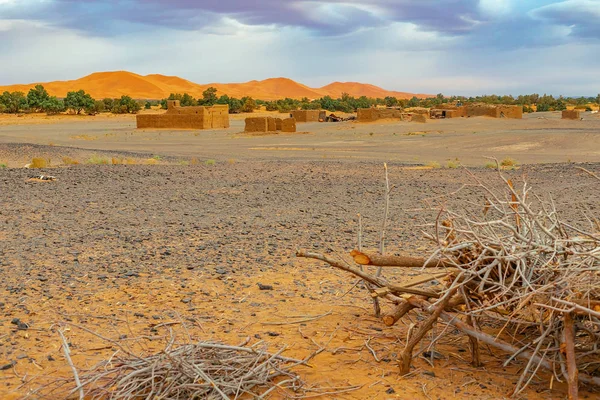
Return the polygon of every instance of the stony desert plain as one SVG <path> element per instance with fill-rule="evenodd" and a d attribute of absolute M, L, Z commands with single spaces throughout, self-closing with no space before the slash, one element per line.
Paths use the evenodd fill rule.
<path fill-rule="evenodd" d="M 436 346 L 439 357 L 432 365 L 423 357 L 415 357 L 411 374 L 400 377 L 396 360 L 418 313 L 389 328 L 373 316 L 372 302 L 364 287 L 354 277 L 319 262 L 294 257 L 298 247 L 344 256 L 357 246 L 358 212 L 363 216 L 364 247 L 377 249 L 383 212 L 384 162 L 388 162 L 392 190 L 387 237 L 387 252 L 427 256 L 434 248 L 421 235 L 421 225 L 436 215 L 422 210 L 424 200 L 447 195 L 450 206 L 478 198 L 477 190 L 448 195 L 476 177 L 493 185 L 499 184 L 498 171 L 484 167 L 491 157 L 516 160 L 519 168 L 502 171 L 516 182 L 526 179 L 538 195 L 551 196 L 560 212 L 575 225 L 589 224 L 588 217 L 600 212 L 600 184 L 578 166 L 600 175 L 600 115 L 585 113 L 583 120 L 561 120 L 559 112 L 525 114 L 523 119 L 459 118 L 426 122 L 298 123 L 298 133 L 255 136 L 244 134 L 244 115 L 232 115 L 231 128 L 205 131 L 136 130 L 134 116 L 0 116 L 0 161 L 9 167 L 0 169 L 0 380 L 0 399 L 19 399 L 53 379 L 73 379 L 55 328 L 61 326 L 67 336 L 74 364 L 82 371 L 112 355 L 121 346 L 136 352 L 160 351 L 170 337 L 223 341 L 230 344 L 264 341 L 273 352 L 286 346 L 285 355 L 301 359 L 321 349 L 308 365 L 294 369 L 309 387 L 315 387 L 311 398 L 363 399 L 507 399 L 525 362 L 517 359 L 505 367 L 506 355 L 490 348 L 482 347 L 483 368 L 471 367 L 466 337 L 446 334 Z M 517 399 L 565 399 L 566 385 L 543 371 Z M 398 282 L 415 279 L 418 271 L 385 271 L 385 277 Z M 24 169 L 34 156 L 51 160 L 48 169 Z M 600 397 L 598 388 L 582 387 L 580 397 L 591 399 Z M 294 398 L 292 393 L 274 391 L 271 398 Z M 54 181 L 30 180 L 40 174 L 56 176 Z"/>

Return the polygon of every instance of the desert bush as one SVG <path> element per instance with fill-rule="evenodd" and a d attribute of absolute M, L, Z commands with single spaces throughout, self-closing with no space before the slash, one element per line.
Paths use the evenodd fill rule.
<path fill-rule="evenodd" d="M 451 160 L 447 162 L 446 167 L 450 169 L 455 169 L 460 167 L 460 161 L 456 159 L 457 160 Z"/>
<path fill-rule="evenodd" d="M 78 165 L 79 163 L 80 162 L 70 157 L 66 156 L 65 155 L 62 159 L 64 165 Z"/>
<path fill-rule="evenodd" d="M 160 162 L 156 159 L 154 158 L 150 158 L 146 160 L 145 159 L 145 164 L 148 165 L 156 165 Z"/>
<path fill-rule="evenodd" d="M 200 161 L 199 163 L 199 160 L 195 157 L 190 160 L 190 165 L 199 165 Z"/>
<path fill-rule="evenodd" d="M 123 164 L 123 159 L 118 158 L 114 157 L 112 157 L 111 160 L 111 164 L 114 165 L 119 165 Z"/>
<path fill-rule="evenodd" d="M 212 159 L 209 159 L 204 162 L 204 164 L 207 166 L 211 166 L 216 164 L 216 160 Z"/>
<path fill-rule="evenodd" d="M 497 164 L 495 162 L 489 161 L 484 164 L 485 169 L 486 168 L 491 169 L 495 169 L 497 168 Z"/>
<path fill-rule="evenodd" d="M 187 166 L 189 165 L 189 161 L 183 160 L 181 160 L 177 163 L 182 166 Z"/>
<path fill-rule="evenodd" d="M 49 164 L 49 160 L 47 160 L 43 158 L 33 158 L 30 164 L 30 168 L 37 168 L 35 169 L 42 168 L 46 168 Z"/>
<path fill-rule="evenodd" d="M 500 163 L 500 166 L 504 168 L 514 168 L 518 165 L 517 161 L 509 157 L 505 157 Z"/>
<path fill-rule="evenodd" d="M 7 168 L 7 164 L 5 163 L 0 163 L 0 169 L 4 169 Z"/>
<path fill-rule="evenodd" d="M 437 169 L 441 168 L 441 164 L 435 161 L 431 161 L 427 163 L 426 166 L 433 169 Z"/>
<path fill-rule="evenodd" d="M 147 110 L 151 109 L 152 105 L 150 102 L 151 101 L 146 101 L 145 104 L 144 108 Z"/>
<path fill-rule="evenodd" d="M 107 158 L 98 156 L 96 155 L 92 155 L 86 162 L 87 164 L 98 165 L 107 165 L 109 164 L 109 160 Z"/>

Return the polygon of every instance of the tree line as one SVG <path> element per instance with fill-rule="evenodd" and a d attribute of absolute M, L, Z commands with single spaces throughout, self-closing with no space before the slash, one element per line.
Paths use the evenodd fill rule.
<path fill-rule="evenodd" d="M 473 97 L 457 96 L 447 97 L 440 93 L 433 97 L 423 98 L 399 99 L 395 97 L 373 98 L 362 96 L 357 98 L 344 92 L 337 100 L 328 95 L 318 99 L 294 99 L 288 98 L 271 101 L 264 101 L 247 96 L 239 99 L 227 95 L 217 96 L 217 88 L 209 87 L 202 93 L 202 97 L 197 99 L 187 93 L 172 93 L 169 97 L 159 101 L 147 100 L 137 100 L 125 95 L 118 99 L 106 98 L 102 100 L 96 100 L 83 90 L 68 92 L 64 100 L 50 95 L 41 84 L 29 90 L 26 96 L 23 92 L 4 92 L 0 97 L 0 112 L 12 113 L 27 112 L 45 112 L 49 114 L 56 114 L 67 111 L 77 114 L 85 113 L 92 114 L 103 112 L 111 112 L 116 114 L 137 113 L 143 107 L 148 109 L 159 104 L 163 109 L 167 109 L 167 100 L 179 100 L 182 106 L 212 106 L 218 104 L 228 105 L 230 113 L 251 112 L 263 106 L 269 111 L 288 112 L 294 110 L 326 110 L 332 112 L 355 112 L 359 108 L 368 108 L 374 106 L 396 107 L 401 108 L 417 107 L 434 108 L 443 104 L 464 104 L 473 103 L 519 105 L 523 107 L 524 112 L 532 112 L 535 105 L 537 111 L 557 111 L 564 110 L 569 106 L 573 106 L 577 109 L 590 109 L 589 104 L 597 103 L 600 107 L 600 94 L 596 97 L 569 97 L 533 94 L 514 96 L 485 95 Z"/>
<path fill-rule="evenodd" d="M 132 113 L 136 113 L 142 108 L 142 104 L 147 108 L 152 107 L 152 102 L 141 103 L 125 95 L 118 99 L 106 98 L 102 100 L 97 100 L 83 90 L 73 91 L 67 93 L 66 97 L 62 99 L 55 96 L 50 96 L 46 90 L 42 85 L 37 85 L 26 94 L 18 91 L 12 92 L 5 91 L 0 97 L 0 112 L 10 113 L 31 112 L 44 112 L 50 115 L 56 114 L 67 111 L 77 114 L 84 112 L 87 114 L 94 114 L 102 112 L 111 112 L 117 114 Z"/>

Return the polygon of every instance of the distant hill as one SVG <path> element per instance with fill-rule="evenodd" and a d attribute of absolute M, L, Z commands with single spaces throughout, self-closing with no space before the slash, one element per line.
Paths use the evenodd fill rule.
<path fill-rule="evenodd" d="M 244 83 L 221 83 L 199 84 L 174 76 L 167 76 L 156 74 L 144 76 L 125 71 L 116 71 L 112 72 L 98 72 L 76 80 L 47 82 L 41 83 L 52 96 L 64 97 L 68 91 L 83 89 L 97 99 L 109 97 L 114 98 L 126 95 L 140 99 L 160 99 L 168 97 L 170 93 L 188 93 L 195 97 L 201 97 L 204 90 L 209 87 L 215 87 L 220 95 L 226 94 L 232 97 L 240 98 L 246 96 L 264 100 L 274 100 L 288 97 L 298 99 L 305 97 L 312 99 L 318 98 L 328 95 L 334 98 L 339 98 L 343 92 L 355 97 L 365 96 L 376 98 L 383 98 L 389 96 L 405 99 L 414 97 L 424 98 L 432 95 L 388 91 L 373 85 L 354 82 L 335 82 L 320 88 L 311 88 L 287 78 L 272 78 L 260 81 L 252 81 Z M 0 86 L 0 93 L 6 91 L 21 91 L 27 93 L 29 89 L 40 83 L 32 83 L 7 86 Z"/>

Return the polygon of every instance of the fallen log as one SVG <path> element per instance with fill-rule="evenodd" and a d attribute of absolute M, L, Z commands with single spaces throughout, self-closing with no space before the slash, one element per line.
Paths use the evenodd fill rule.
<path fill-rule="evenodd" d="M 369 253 L 353 250 L 350 254 L 358 265 L 368 265 L 384 267 L 424 268 L 452 268 L 454 267 L 440 260 L 431 260 L 428 262 L 425 258 L 408 256 L 383 255 L 374 253 Z"/>
<path fill-rule="evenodd" d="M 325 255 L 304 250 L 297 250 L 296 257 L 311 258 L 323 261 L 336 268 L 349 272 L 361 278 L 366 281 L 379 287 L 386 287 L 394 294 L 401 294 L 405 293 L 423 296 L 427 298 L 440 298 L 440 293 L 418 289 L 405 287 L 387 282 L 385 279 L 371 275 L 354 267 L 341 263 Z"/>

